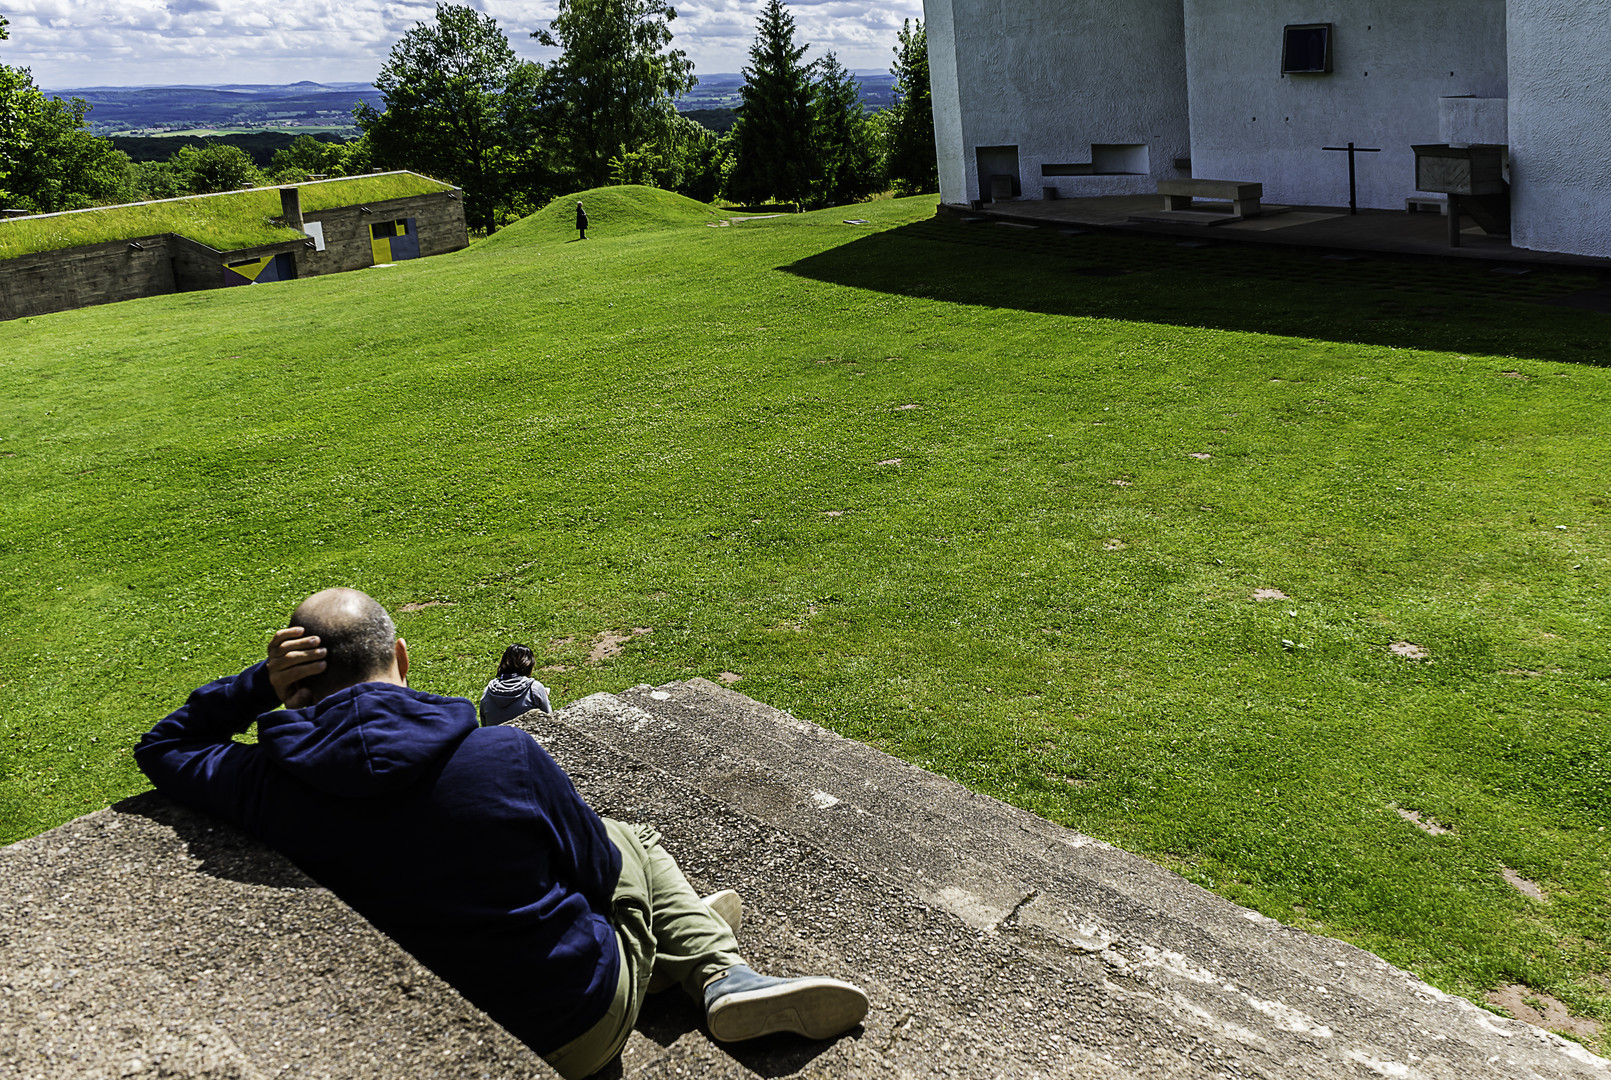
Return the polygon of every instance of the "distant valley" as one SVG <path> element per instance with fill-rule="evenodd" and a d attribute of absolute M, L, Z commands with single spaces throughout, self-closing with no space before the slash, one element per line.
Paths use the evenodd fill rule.
<path fill-rule="evenodd" d="M 46 93 L 65 98 L 84 98 L 90 105 L 89 124 L 97 134 L 113 136 L 169 136 L 259 132 L 322 133 L 339 136 L 356 136 L 351 112 L 360 101 L 382 109 L 384 100 L 372 84 L 353 82 L 321 83 L 306 81 L 285 85 L 246 84 L 51 88 Z M 740 73 L 701 74 L 697 87 L 677 103 L 679 109 L 719 132 L 731 126 L 733 109 L 738 105 L 744 80 Z M 872 112 L 891 105 L 894 77 L 886 71 L 857 70 L 863 104 Z"/>

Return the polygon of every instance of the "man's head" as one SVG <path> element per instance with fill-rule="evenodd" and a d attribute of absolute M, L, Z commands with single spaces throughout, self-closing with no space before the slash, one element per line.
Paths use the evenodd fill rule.
<path fill-rule="evenodd" d="M 521 644 L 512 644 L 504 652 L 498 670 L 498 676 L 502 677 L 511 675 L 530 676 L 534 667 L 534 655 L 531 649 Z"/>
<path fill-rule="evenodd" d="M 406 685 L 407 661 L 406 645 L 398 638 L 392 620 L 383 607 L 367 595 L 351 588 L 330 588 L 309 596 L 293 611 L 289 625 L 302 627 L 304 634 L 319 637 L 319 646 L 326 650 L 324 672 L 299 681 L 298 689 L 307 691 L 314 702 L 347 687 L 365 682 L 383 681 Z"/>

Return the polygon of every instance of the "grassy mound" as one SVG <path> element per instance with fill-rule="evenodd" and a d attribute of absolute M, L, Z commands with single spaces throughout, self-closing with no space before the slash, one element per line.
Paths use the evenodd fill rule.
<path fill-rule="evenodd" d="M 678 194 L 642 185 L 621 185 L 596 188 L 558 197 L 542 209 L 494 235 L 488 242 L 493 244 L 543 242 L 576 238 L 575 207 L 578 201 L 583 202 L 590 220 L 589 238 L 602 238 L 703 224 L 720 220 L 724 215 L 715 208 Z"/>
<path fill-rule="evenodd" d="M 282 210 L 277 186 L 249 190 L 83 210 L 0 221 L 0 259 L 103 242 L 175 233 L 222 251 L 300 239 L 304 234 L 275 222 Z M 447 190 L 452 186 L 408 171 L 299 184 L 303 213 Z"/>

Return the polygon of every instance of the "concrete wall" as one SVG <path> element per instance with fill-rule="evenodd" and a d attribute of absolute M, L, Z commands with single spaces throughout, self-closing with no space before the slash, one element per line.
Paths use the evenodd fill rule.
<path fill-rule="evenodd" d="M 1512 190 L 1512 243 L 1517 247 L 1611 257 L 1611 11 L 1604 0 L 1510 0 L 1508 5 L 1510 82 L 1509 122 Z"/>
<path fill-rule="evenodd" d="M 1198 177 L 1262 182 L 1266 202 L 1340 206 L 1348 204 L 1347 155 L 1321 149 L 1353 142 L 1383 151 L 1358 157 L 1359 205 L 1403 210 L 1405 197 L 1415 193 L 1413 144 L 1439 142 L 1441 97 L 1505 98 L 1507 82 L 1505 0 L 1351 0 L 1344 4 L 1317 4 L 1312 0 L 1185 0 L 1194 174 Z M 1281 75 L 1281 57 L 1284 25 L 1332 21 L 1334 70 L 1330 74 Z"/>
<path fill-rule="evenodd" d="M 421 257 L 454 251 L 469 246 L 461 191 L 455 188 L 451 195 L 443 192 L 329 210 L 303 212 L 304 223 L 320 222 L 323 227 L 325 250 L 321 252 L 304 246 L 297 251 L 297 273 L 300 278 L 347 271 L 374 265 L 369 228 L 370 223 L 392 219 L 413 218 L 417 227 Z"/>
<path fill-rule="evenodd" d="M 63 250 L 24 255 L 0 261 L 0 320 L 23 317 L 177 291 L 170 251 L 170 235 L 156 235 L 132 241 L 121 240 Z"/>
<path fill-rule="evenodd" d="M 953 204 L 989 196 L 988 179 L 981 181 L 978 147 L 1015 148 L 1021 196 L 1040 199 L 1043 187 L 1054 187 L 1065 197 L 1152 192 L 1158 179 L 1178 176 L 1173 161 L 1191 156 L 1187 122 L 1182 0 L 925 0 L 942 199 Z M 1045 166 L 1091 166 L 1088 175 L 1042 176 Z M 1142 169 L 1139 175 L 1098 175 L 1104 167 Z M 1003 150 L 989 168 L 1005 168 L 1010 157 Z M 1106 151 L 1093 147 L 1133 147 Z"/>

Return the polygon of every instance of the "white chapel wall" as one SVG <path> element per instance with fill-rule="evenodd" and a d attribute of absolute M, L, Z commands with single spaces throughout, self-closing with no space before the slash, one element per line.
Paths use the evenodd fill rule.
<path fill-rule="evenodd" d="M 1158 179 L 1181 175 L 1174 162 L 1189 157 L 1182 0 L 925 0 L 942 201 L 958 204 L 989 196 L 988 174 L 1016 173 L 1021 198 L 1037 199 L 1050 186 L 1066 197 L 1153 192 Z"/>
<path fill-rule="evenodd" d="M 1351 142 L 1383 152 L 1358 155 L 1359 206 L 1402 210 L 1415 189 L 1413 144 L 1440 142 L 1440 100 L 1446 97 L 1504 98 L 1507 94 L 1506 12 L 1503 0 L 1185 0 L 1193 170 L 1196 177 L 1262 182 L 1267 203 L 1346 206 L 1349 198 L 1346 154 L 1321 149 Z M 1283 29 L 1287 24 L 1333 23 L 1333 71 L 1325 75 L 1281 75 Z M 1603 9 L 1604 0 L 1578 5 Z"/>
<path fill-rule="evenodd" d="M 1511 86 L 1509 123 L 1512 191 L 1512 244 L 1517 247 L 1611 257 L 1611 3 L 1606 0 L 1509 0 Z"/>
<path fill-rule="evenodd" d="M 969 175 L 964 166 L 963 129 L 956 40 L 955 0 L 925 0 L 925 29 L 928 47 L 939 181 L 942 202 L 961 204 L 970 201 L 967 194 Z"/>

